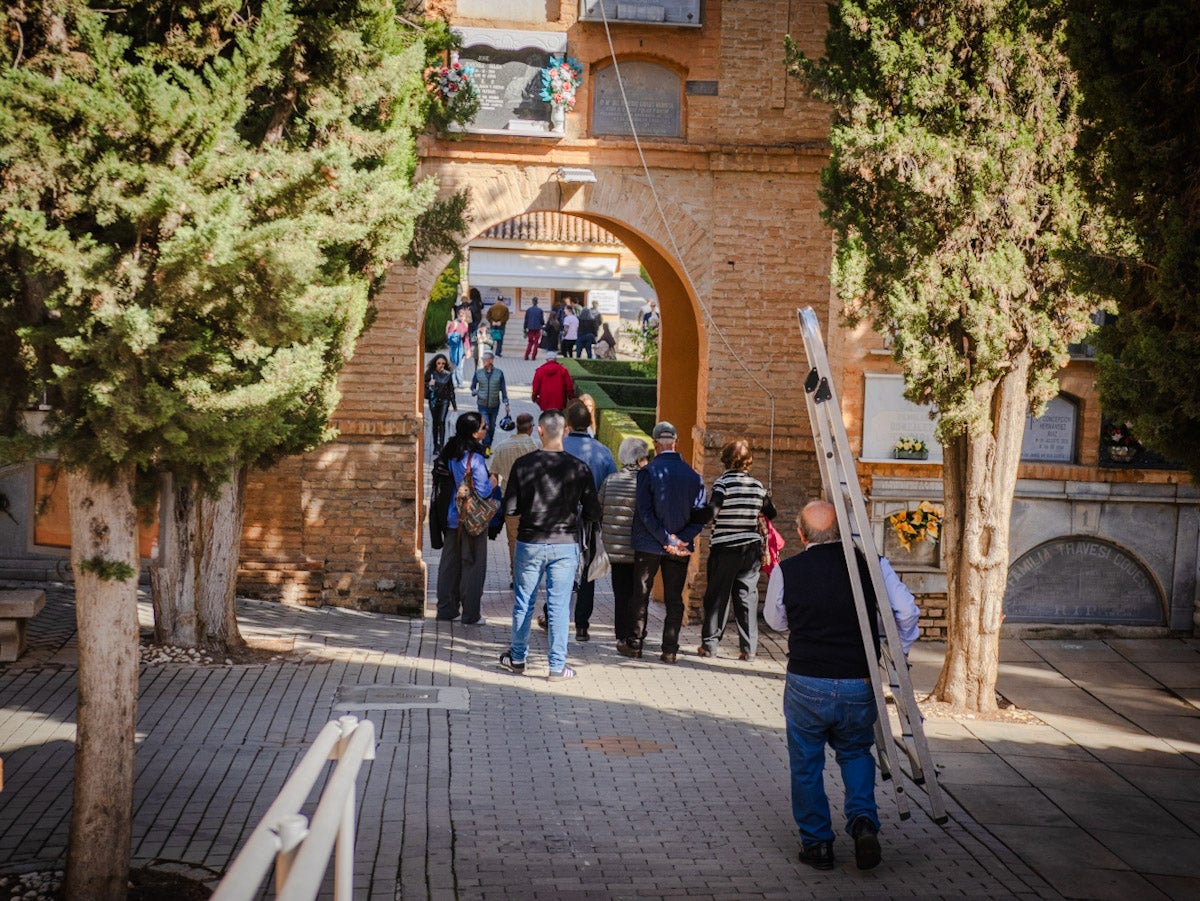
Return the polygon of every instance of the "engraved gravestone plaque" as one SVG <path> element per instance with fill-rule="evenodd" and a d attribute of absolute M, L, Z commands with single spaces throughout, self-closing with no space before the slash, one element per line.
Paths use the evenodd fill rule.
<path fill-rule="evenodd" d="M 619 64 L 621 76 L 637 133 L 642 136 L 657 136 L 676 137 L 682 134 L 681 91 L 682 85 L 680 76 L 671 69 L 646 61 L 630 60 Z M 594 134 L 632 135 L 614 66 L 609 66 L 596 73 L 593 86 L 592 130 Z"/>
<path fill-rule="evenodd" d="M 514 121 L 528 122 L 531 128 L 537 123 L 548 123 L 550 116 L 550 104 L 540 99 L 542 69 L 548 66 L 550 53 L 537 48 L 500 49 L 482 43 L 461 48 L 459 58 L 463 63 L 474 67 L 475 81 L 480 100 L 480 107 L 471 124 L 472 129 L 507 130 Z"/>
<path fill-rule="evenodd" d="M 1069 463 L 1074 461 L 1077 410 L 1076 405 L 1061 396 L 1051 399 L 1042 417 L 1027 416 L 1020 459 L 1028 461 L 1063 462 Z"/>
<path fill-rule="evenodd" d="M 1161 625 L 1165 622 L 1163 602 L 1155 581 L 1145 566 L 1127 552 L 1109 542 L 1089 537 L 1073 536 L 1043 543 L 1021 556 L 1009 569 L 1004 607 L 1007 622 L 1096 623 L 1142 625 Z"/>

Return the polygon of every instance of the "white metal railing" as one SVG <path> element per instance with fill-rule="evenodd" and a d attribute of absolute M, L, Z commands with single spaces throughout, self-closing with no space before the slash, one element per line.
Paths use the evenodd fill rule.
<path fill-rule="evenodd" d="M 280 901 L 310 901 L 317 896 L 332 853 L 334 860 L 334 898 L 338 901 L 351 901 L 353 894 L 353 875 L 355 836 L 355 785 L 363 761 L 375 759 L 375 728 L 371 721 L 344 716 L 324 726 L 226 872 L 212 896 L 212 901 L 248 901 L 258 894 L 260 886 L 274 864 L 276 898 Z M 311 822 L 299 812 L 329 760 L 338 760 L 320 797 Z"/>

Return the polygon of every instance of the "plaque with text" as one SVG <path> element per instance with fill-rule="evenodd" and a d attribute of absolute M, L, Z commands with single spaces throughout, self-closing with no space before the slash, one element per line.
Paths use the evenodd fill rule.
<path fill-rule="evenodd" d="M 1073 463 L 1075 458 L 1077 411 L 1076 405 L 1060 395 L 1052 399 L 1041 417 L 1027 416 L 1020 459 L 1027 461 Z"/>
<path fill-rule="evenodd" d="M 470 125 L 470 129 L 516 130 L 515 122 L 527 130 L 549 130 L 550 104 L 540 99 L 542 85 L 541 70 L 549 65 L 549 52 L 536 48 L 500 49 L 482 44 L 463 47 L 459 54 L 460 61 L 474 68 L 475 83 L 480 99 L 480 107 Z"/>
<path fill-rule="evenodd" d="M 929 452 L 927 459 L 932 462 L 942 462 L 942 448 L 934 436 L 936 421 L 930 418 L 930 407 L 915 404 L 903 397 L 904 384 L 902 375 L 870 373 L 865 374 L 862 460 L 887 460 L 892 458 L 892 449 L 901 437 L 919 438 L 925 441 Z"/>
<path fill-rule="evenodd" d="M 631 60 L 619 63 L 620 72 L 633 121 L 639 136 L 654 136 L 677 137 L 682 134 L 682 80 L 676 72 L 666 67 L 646 61 Z M 592 131 L 595 134 L 628 135 L 632 133 L 614 66 L 609 66 L 596 72 L 593 87 Z"/>
<path fill-rule="evenodd" d="M 1009 569 L 1004 608 L 1007 622 L 1097 623 L 1138 625 L 1161 625 L 1165 622 L 1163 601 L 1155 580 L 1145 566 L 1130 554 L 1112 543 L 1089 537 L 1068 537 L 1050 541 L 1036 547 L 1020 557 Z"/>

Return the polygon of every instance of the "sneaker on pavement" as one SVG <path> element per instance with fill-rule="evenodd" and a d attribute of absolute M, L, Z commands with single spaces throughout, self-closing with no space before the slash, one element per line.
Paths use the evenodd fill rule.
<path fill-rule="evenodd" d="M 576 677 L 576 671 L 569 666 L 565 666 L 562 670 L 550 672 L 547 678 L 549 682 L 555 682 L 564 681 Z"/>
<path fill-rule="evenodd" d="M 515 674 L 522 675 L 525 671 L 525 661 L 517 663 L 513 661 L 511 648 L 500 654 L 500 666 Z"/>

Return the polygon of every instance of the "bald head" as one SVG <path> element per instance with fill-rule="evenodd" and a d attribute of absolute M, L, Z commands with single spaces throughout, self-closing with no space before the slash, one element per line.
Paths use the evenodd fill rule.
<path fill-rule="evenodd" d="M 840 536 L 837 520 L 836 511 L 832 504 L 824 501 L 812 501 L 802 509 L 798 522 L 801 537 L 805 544 L 818 544 L 838 540 Z"/>

